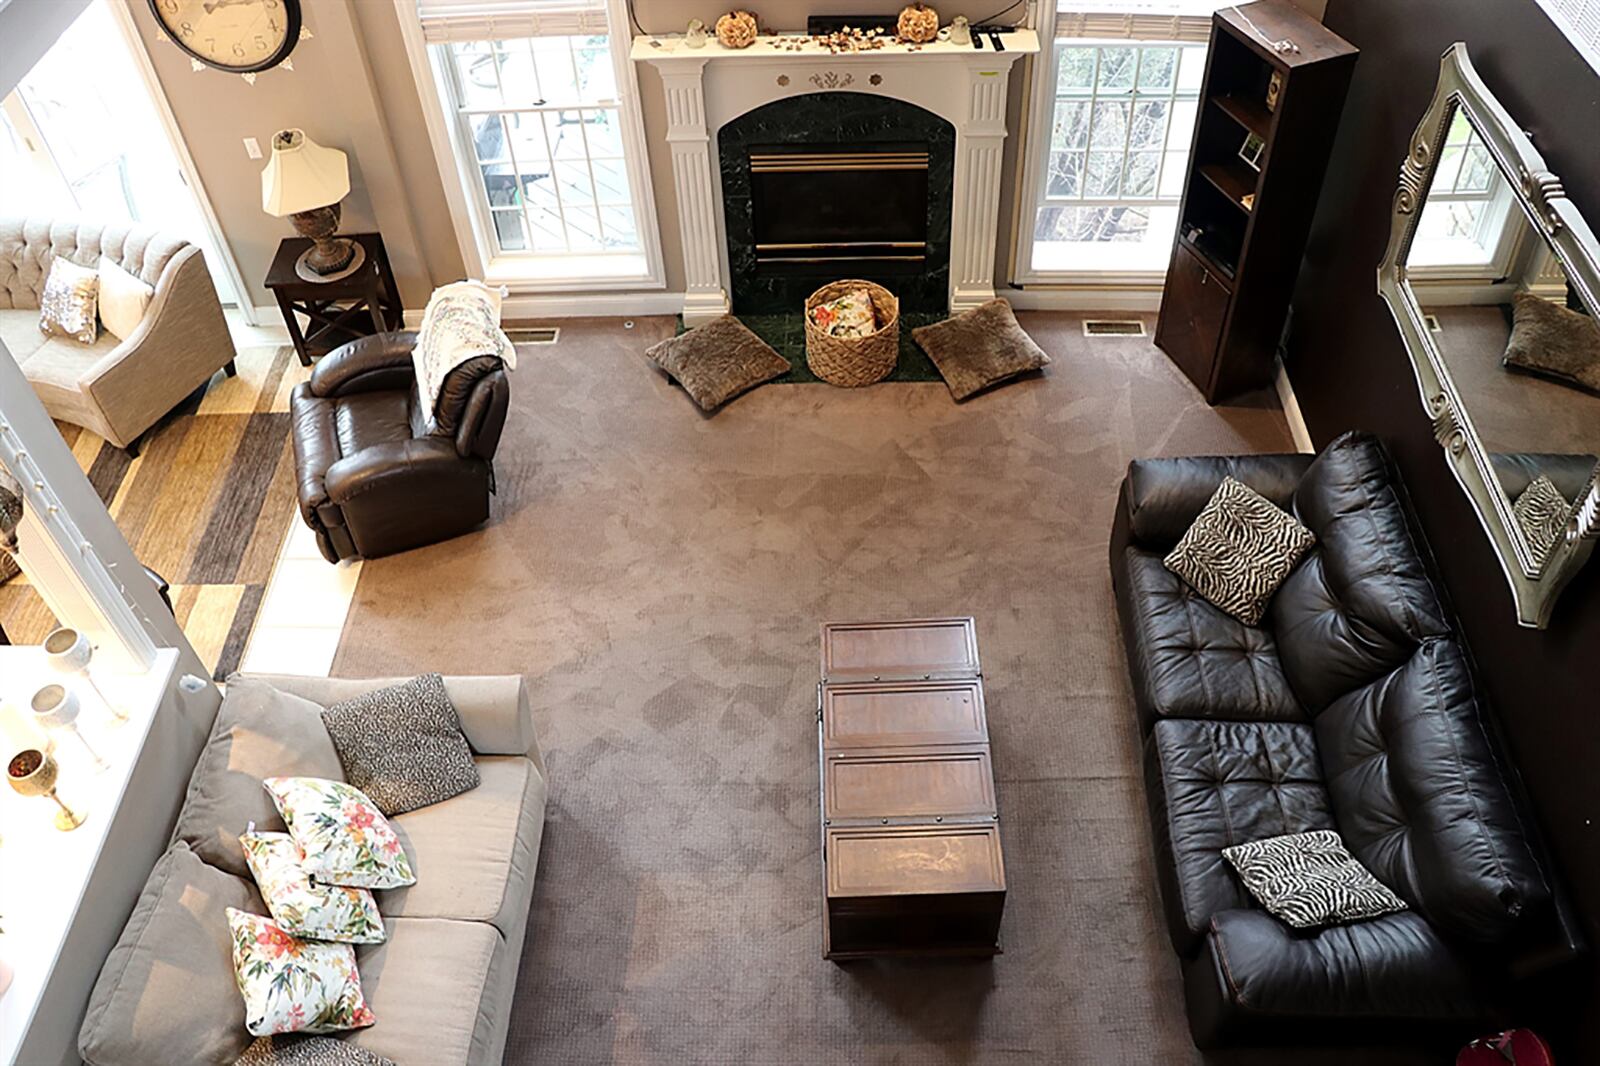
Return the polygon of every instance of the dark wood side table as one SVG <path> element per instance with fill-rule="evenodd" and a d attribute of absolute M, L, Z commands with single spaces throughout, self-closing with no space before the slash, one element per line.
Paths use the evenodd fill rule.
<path fill-rule="evenodd" d="M 403 307 L 381 236 L 377 233 L 345 234 L 360 243 L 367 254 L 364 263 L 350 275 L 333 281 L 313 282 L 300 278 L 295 269 L 296 259 L 313 243 L 307 238 L 294 238 L 282 240 L 265 279 L 265 286 L 273 292 L 302 366 L 349 341 L 378 332 L 403 328 Z M 298 315 L 308 318 L 307 326 L 302 330 Z"/>
<path fill-rule="evenodd" d="M 972 618 L 949 618 L 899 622 L 826 624 L 822 632 L 822 675 L 818 704 L 824 880 L 824 957 L 837 961 L 877 956 L 997 954 L 1006 888 L 982 681 Z"/>

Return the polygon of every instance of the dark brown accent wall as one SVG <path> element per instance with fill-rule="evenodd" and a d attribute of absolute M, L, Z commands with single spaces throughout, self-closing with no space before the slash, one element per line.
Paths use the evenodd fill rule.
<path fill-rule="evenodd" d="M 1580 911 L 1590 944 L 1600 945 L 1600 704 L 1592 671 L 1600 670 L 1600 559 L 1568 586 L 1547 631 L 1520 629 L 1496 557 L 1442 459 L 1422 409 L 1414 375 L 1389 313 L 1376 294 L 1375 272 L 1388 240 L 1391 203 L 1409 137 L 1431 97 L 1441 53 L 1454 41 L 1465 41 L 1480 75 L 1537 146 L 1591 224 L 1600 223 L 1600 79 L 1533 0 L 1329 0 L 1324 21 L 1330 29 L 1362 49 L 1296 292 L 1286 366 L 1313 437 L 1319 447 L 1345 429 L 1362 427 L 1382 435 L 1396 457 L 1488 690 L 1489 699 L 1531 795 L 1540 823 Z M 1541 1024 L 1556 1030 L 1559 1062 L 1600 1062 L 1600 962 L 1592 951 L 1566 1004 L 1556 1004 Z"/>

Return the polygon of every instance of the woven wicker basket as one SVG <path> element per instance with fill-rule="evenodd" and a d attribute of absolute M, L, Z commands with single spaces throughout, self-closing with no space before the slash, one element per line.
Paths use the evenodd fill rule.
<path fill-rule="evenodd" d="M 894 370 L 899 354 L 899 307 L 897 297 L 882 286 L 863 280 L 843 280 L 824 285 L 806 300 L 804 316 L 808 366 L 817 377 L 833 385 L 845 387 L 865 386 L 881 380 Z M 878 328 L 867 336 L 852 338 L 830 336 L 814 325 L 811 314 L 813 308 L 856 289 L 867 290 L 873 305 Z"/>

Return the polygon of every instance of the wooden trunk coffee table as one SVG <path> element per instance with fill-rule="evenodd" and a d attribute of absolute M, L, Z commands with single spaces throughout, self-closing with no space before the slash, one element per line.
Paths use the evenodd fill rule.
<path fill-rule="evenodd" d="M 981 673 L 972 618 L 823 624 L 818 708 L 824 884 L 824 957 L 837 960 L 889 955 L 996 955 L 1000 950 L 997 936 L 1006 892 Z"/>

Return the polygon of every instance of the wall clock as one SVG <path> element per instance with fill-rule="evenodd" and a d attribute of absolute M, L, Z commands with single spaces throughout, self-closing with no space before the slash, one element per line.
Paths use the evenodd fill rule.
<path fill-rule="evenodd" d="M 198 61 L 228 73 L 247 74 L 265 70 L 284 62 L 301 36 L 301 0 L 148 0 L 152 12 L 173 43 Z"/>

